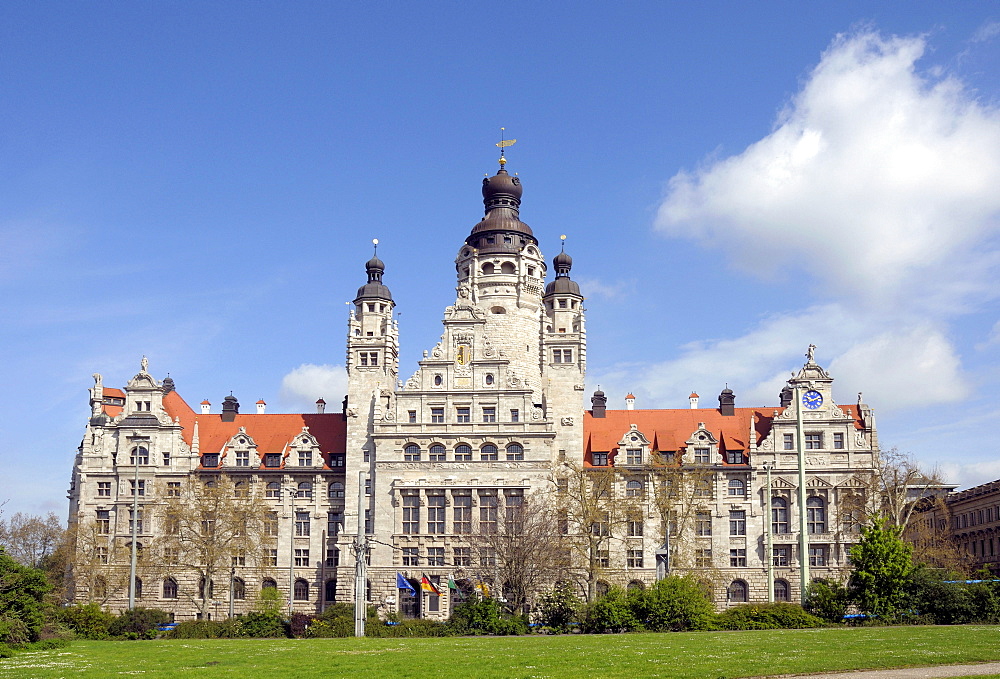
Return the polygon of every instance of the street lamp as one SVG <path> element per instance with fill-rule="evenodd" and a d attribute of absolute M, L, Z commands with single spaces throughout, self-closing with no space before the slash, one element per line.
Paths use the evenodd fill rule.
<path fill-rule="evenodd" d="M 763 517 L 766 535 L 766 554 L 768 593 L 768 597 L 769 603 L 774 603 L 774 582 L 773 559 L 773 542 L 771 520 L 772 487 L 771 478 L 771 472 L 774 466 L 773 462 L 764 462 L 762 466 L 766 473 L 766 492 L 764 500 L 764 504 Z"/>

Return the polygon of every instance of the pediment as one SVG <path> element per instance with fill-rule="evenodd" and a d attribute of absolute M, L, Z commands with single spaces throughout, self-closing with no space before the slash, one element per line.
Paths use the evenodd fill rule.
<path fill-rule="evenodd" d="M 636 447 L 649 446 L 651 442 L 642 432 L 637 429 L 637 425 L 631 423 L 630 429 L 618 442 L 618 448 Z"/>

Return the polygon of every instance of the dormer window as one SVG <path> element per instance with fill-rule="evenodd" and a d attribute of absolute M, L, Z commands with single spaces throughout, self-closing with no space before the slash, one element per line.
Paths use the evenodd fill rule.
<path fill-rule="evenodd" d="M 504 238 L 504 243 L 507 244 L 512 244 L 513 240 L 512 236 L 506 235 L 502 238 Z"/>
<path fill-rule="evenodd" d="M 202 467 L 210 467 L 214 468 L 219 466 L 219 453 L 207 453 L 202 455 Z"/>
<path fill-rule="evenodd" d="M 281 464 L 281 453 L 271 453 L 265 455 L 264 463 L 266 468 L 280 468 Z"/>
<path fill-rule="evenodd" d="M 592 452 L 592 462 L 593 466 L 608 466 L 608 460 L 609 452 Z"/>
<path fill-rule="evenodd" d="M 626 465 L 642 465 L 642 448 L 630 448 L 626 450 Z"/>
<path fill-rule="evenodd" d="M 707 464 L 711 461 L 709 448 L 697 448 L 697 446 L 694 450 L 694 462 L 700 464 Z"/>

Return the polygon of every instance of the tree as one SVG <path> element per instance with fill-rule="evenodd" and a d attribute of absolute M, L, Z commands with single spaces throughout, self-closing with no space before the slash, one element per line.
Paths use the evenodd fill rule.
<path fill-rule="evenodd" d="M 855 516 L 859 524 L 865 524 L 877 518 L 886 518 L 889 526 L 895 526 L 905 529 L 918 505 L 921 498 L 932 496 L 944 485 L 937 471 L 925 472 L 910 455 L 894 447 L 887 450 L 877 450 L 873 452 L 873 465 L 870 471 L 856 475 L 855 480 L 858 487 L 854 497 L 843 503 L 846 509 Z"/>
<path fill-rule="evenodd" d="M 911 548 L 901 537 L 902 527 L 890 525 L 888 518 L 874 520 L 873 525 L 861 529 L 861 540 L 850 550 L 853 568 L 849 581 L 849 590 L 852 598 L 863 613 L 886 619 L 895 619 L 903 612 L 911 573 L 914 569 L 911 559 Z"/>
<path fill-rule="evenodd" d="M 695 535 L 698 510 L 711 511 L 713 469 L 706 465 L 682 465 L 677 457 L 658 453 L 650 466 L 653 490 L 653 503 L 660 518 L 664 542 L 669 545 L 669 568 L 689 568 L 695 565 L 691 558 L 693 554 L 692 539 Z"/>
<path fill-rule="evenodd" d="M 545 585 L 565 576 L 568 565 L 562 545 L 562 534 L 557 516 L 546 494 L 538 492 L 532 495 L 501 494 L 496 497 L 496 506 L 485 505 L 480 497 L 481 515 L 477 532 L 469 539 L 479 568 L 479 578 L 492 583 L 495 590 L 503 595 L 510 611 L 524 615 L 530 610 L 531 598 Z"/>
<path fill-rule="evenodd" d="M 4 548 L 0 548 L 0 642 L 18 644 L 37 640 L 45 620 L 43 603 L 45 595 L 52 589 L 41 570 L 20 564 L 8 554 Z"/>
<path fill-rule="evenodd" d="M 72 599 L 85 598 L 86 602 L 102 605 L 112 599 L 120 596 L 128 590 L 128 583 L 131 541 L 115 538 L 108 519 L 108 523 L 92 520 L 71 526 L 67 533 L 68 552 L 74 555 L 69 576 L 71 582 L 68 595 Z M 137 564 L 145 571 L 145 559 Z"/>
<path fill-rule="evenodd" d="M 54 554 L 64 541 L 65 528 L 55 513 L 50 512 L 45 516 L 31 515 L 18 512 L 11 516 L 9 521 L 0 520 L 0 546 L 5 547 L 8 555 L 24 565 L 34 568 L 40 568 L 46 559 Z"/>
<path fill-rule="evenodd" d="M 196 605 L 203 618 L 207 618 L 213 600 L 215 584 L 227 583 L 231 569 L 262 568 L 267 565 L 268 552 L 275 542 L 272 519 L 255 486 L 223 474 L 200 478 L 191 477 L 179 491 L 166 497 L 166 501 L 160 509 L 162 525 L 160 544 L 162 548 L 164 567 L 185 570 L 198 578 L 197 590 L 186 589 L 186 594 Z"/>

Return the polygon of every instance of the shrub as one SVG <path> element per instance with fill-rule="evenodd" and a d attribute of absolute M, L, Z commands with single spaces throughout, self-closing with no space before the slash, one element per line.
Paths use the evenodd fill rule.
<path fill-rule="evenodd" d="M 713 617 L 713 607 L 708 594 L 700 583 L 690 576 L 669 576 L 657 582 L 646 592 L 636 592 L 632 594 L 633 607 L 638 618 L 645 622 L 645 627 L 652 631 L 677 631 L 710 629 Z"/>
<path fill-rule="evenodd" d="M 449 636 L 454 633 L 452 627 L 445 623 L 426 619 L 408 619 L 401 622 L 390 625 L 380 622 L 376 623 L 370 622 L 366 627 L 366 636 L 389 638 L 412 637 L 440 637 Z M 353 635 L 353 627 L 350 634 Z"/>
<path fill-rule="evenodd" d="M 569 625 L 577 619 L 582 603 L 569 583 L 557 583 L 551 592 L 544 593 L 538 597 L 537 612 L 537 617 L 539 624 L 554 632 L 568 632 Z"/>
<path fill-rule="evenodd" d="M 296 638 L 300 638 L 304 636 L 313 620 L 311 616 L 297 612 L 292 614 L 288 624 L 289 636 Z"/>
<path fill-rule="evenodd" d="M 0 619 L 0 643 L 13 646 L 20 646 L 29 643 L 32 639 L 32 634 L 27 624 L 23 621 L 17 618 L 9 616 L 2 616 Z"/>
<path fill-rule="evenodd" d="M 725 611 L 716 617 L 716 628 L 726 630 L 781 629 L 793 629 L 822 627 L 826 625 L 825 621 L 810 614 L 797 604 L 780 602 L 765 604 L 749 604 L 736 606 Z"/>
<path fill-rule="evenodd" d="M 109 635 L 116 638 L 131 639 L 151 639 L 156 637 L 157 626 L 170 622 L 170 614 L 163 610 L 138 607 L 134 609 L 124 611 L 111 622 L 107 629 Z"/>
<path fill-rule="evenodd" d="M 254 611 L 239 619 L 240 625 L 240 636 L 254 638 L 279 638 L 287 636 L 287 630 L 284 622 L 280 616 L 261 612 Z"/>
<path fill-rule="evenodd" d="M 10 556 L 0 546 L 0 622 L 7 632 L 0 632 L 0 642 L 5 641 L 5 637 L 19 638 L 26 636 L 28 641 L 36 641 L 45 620 L 43 601 L 44 597 L 52 588 L 41 570 L 21 565 Z"/>
<path fill-rule="evenodd" d="M 210 639 L 221 638 L 223 635 L 223 625 L 220 621 L 204 620 L 194 620 L 179 623 L 175 629 L 168 633 L 168 638 L 181 639 Z"/>
<path fill-rule="evenodd" d="M 109 627 L 115 619 L 114 615 L 105 611 L 97 603 L 88 603 L 69 606 L 59 610 L 57 616 L 58 620 L 80 637 L 86 639 L 101 640 L 110 638 Z"/>
<path fill-rule="evenodd" d="M 630 600 L 620 587 L 612 587 L 605 595 L 586 607 L 582 622 L 582 630 L 587 633 L 624 632 L 633 631 L 641 626 L 632 605 L 635 600 Z"/>
<path fill-rule="evenodd" d="M 809 586 L 805 608 L 806 611 L 829 622 L 841 622 L 847 610 L 849 602 L 849 594 L 843 584 L 837 581 L 824 579 L 816 579 Z"/>
<path fill-rule="evenodd" d="M 510 635 L 526 634 L 529 630 L 527 622 L 522 616 L 506 616 L 500 603 L 491 597 L 483 598 L 462 603 L 456 607 L 449 622 L 449 630 L 455 634 L 477 634 Z"/>

